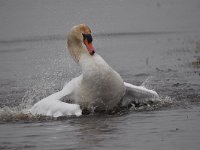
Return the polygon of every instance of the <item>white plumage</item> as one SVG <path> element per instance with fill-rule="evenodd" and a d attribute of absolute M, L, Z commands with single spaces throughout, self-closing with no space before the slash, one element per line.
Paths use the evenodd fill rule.
<path fill-rule="evenodd" d="M 115 71 L 106 63 L 102 57 L 95 53 L 93 48 L 92 43 L 91 31 L 88 26 L 82 24 L 72 28 L 68 35 L 68 48 L 72 56 L 76 62 L 78 62 L 82 70 L 82 74 L 78 77 L 73 79 L 67 84 L 66 84 L 62 90 L 47 97 L 43 99 L 37 103 L 31 108 L 30 112 L 34 115 L 41 115 L 57 117 L 62 116 L 67 116 L 72 115 L 81 116 L 82 112 L 81 108 L 91 110 L 97 109 L 102 110 L 111 110 L 118 106 L 121 101 L 125 105 L 127 98 L 133 97 L 131 98 L 144 101 L 152 100 L 150 101 L 158 101 L 159 97 L 157 93 L 153 90 L 149 90 L 141 86 L 135 86 L 129 83 L 124 83 L 120 75 Z M 66 103 L 61 101 L 62 97 L 66 97 L 71 100 L 73 104 Z M 84 47 L 82 43 L 86 44 L 86 48 Z"/>

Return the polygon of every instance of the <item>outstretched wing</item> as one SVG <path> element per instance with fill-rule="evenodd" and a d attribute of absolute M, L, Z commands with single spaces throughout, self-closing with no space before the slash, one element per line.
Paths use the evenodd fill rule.
<path fill-rule="evenodd" d="M 123 105 L 126 105 L 131 102 L 129 101 L 134 101 L 138 103 L 145 103 L 152 102 L 156 102 L 160 101 L 159 96 L 156 91 L 152 90 L 150 90 L 142 86 L 136 86 L 129 83 L 124 82 L 124 84 L 126 88 L 126 93 L 123 100 Z"/>
<path fill-rule="evenodd" d="M 68 116 L 74 115 L 79 116 L 82 114 L 82 110 L 81 110 L 79 105 L 77 104 L 71 104 L 67 103 L 57 100 L 50 101 L 47 99 L 43 99 L 37 103 L 30 109 L 30 113 L 33 115 L 40 115 L 53 117 Z"/>
<path fill-rule="evenodd" d="M 136 86 L 129 83 L 124 82 L 124 84 L 126 88 L 127 93 L 135 97 L 143 98 L 147 97 L 148 98 L 155 98 L 159 99 L 159 96 L 156 91 L 152 90 L 150 90 L 142 86 Z"/>
<path fill-rule="evenodd" d="M 51 95 L 45 98 L 38 102 L 30 109 L 30 113 L 33 115 L 40 115 L 56 117 L 62 116 L 66 116 L 74 115 L 79 116 L 83 113 L 82 112 L 79 105 L 78 104 L 74 104 L 66 103 L 60 100 L 64 97 L 68 97 L 71 101 L 75 101 L 75 95 L 77 95 L 78 87 L 82 78 L 82 76 L 80 76 L 78 77 L 73 79 L 68 83 L 64 86 L 62 90 Z"/>

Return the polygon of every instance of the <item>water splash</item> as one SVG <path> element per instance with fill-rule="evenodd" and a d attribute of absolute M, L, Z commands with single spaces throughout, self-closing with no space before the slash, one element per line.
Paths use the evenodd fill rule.
<path fill-rule="evenodd" d="M 66 118 L 64 119 L 71 117 L 62 117 L 56 118 L 39 115 L 34 116 L 30 114 L 29 110 L 35 103 L 39 101 L 43 98 L 49 95 L 56 92 L 55 89 L 49 89 L 45 88 L 45 87 L 44 83 L 42 87 L 38 89 L 38 85 L 35 84 L 31 89 L 25 92 L 24 96 L 20 105 L 13 107 L 8 107 L 6 106 L 2 108 L 0 108 L 0 122 L 25 121 L 41 121 L 54 120 L 58 120 L 61 118 Z M 145 102 L 139 101 L 143 103 L 137 103 L 139 102 L 135 100 L 129 103 L 126 107 L 121 108 L 123 107 L 118 108 L 117 113 L 125 112 L 144 111 L 152 111 L 160 109 L 164 107 L 168 107 L 172 105 L 174 103 L 173 102 L 172 98 L 168 97 L 164 97 L 160 96 L 160 101 L 153 102 L 153 101 L 144 100 L 144 101 Z M 153 78 L 152 75 L 145 80 L 142 84 L 143 87 L 147 87 L 148 89 L 152 89 L 151 83 Z M 94 115 L 96 114 L 94 113 L 89 113 Z M 49 87 L 49 84 L 46 86 Z"/>
<path fill-rule="evenodd" d="M 134 111 L 153 111 L 158 110 L 162 108 L 165 108 L 170 106 L 174 103 L 173 99 L 167 96 L 165 97 L 160 97 L 160 101 L 152 103 L 152 102 L 137 104 L 132 104 L 132 105 L 129 109 L 129 110 Z"/>
<path fill-rule="evenodd" d="M 73 116 L 66 116 L 55 118 L 57 117 L 49 117 L 40 115 L 36 115 L 34 116 L 29 113 L 29 109 L 32 105 L 30 104 L 33 102 L 29 103 L 27 102 L 26 104 L 22 104 L 16 107 L 4 107 L 0 109 L 0 123 L 5 122 L 16 122 L 20 121 L 24 122 L 41 121 L 53 121 L 67 119 L 75 117 Z M 105 112 L 101 112 L 103 114 L 121 114 L 129 112 L 148 111 L 154 111 L 159 110 L 163 108 L 167 108 L 173 105 L 174 102 L 173 99 L 167 96 L 168 97 L 160 97 L 160 101 L 154 102 L 149 101 L 148 103 L 131 103 L 126 107 L 119 107 L 115 113 L 114 111 L 111 113 Z M 83 113 L 83 115 L 88 115 L 88 114 L 96 116 L 95 115 L 97 114 L 93 112 L 94 113 Z M 98 115 L 99 113 L 99 112 L 97 113 Z"/>

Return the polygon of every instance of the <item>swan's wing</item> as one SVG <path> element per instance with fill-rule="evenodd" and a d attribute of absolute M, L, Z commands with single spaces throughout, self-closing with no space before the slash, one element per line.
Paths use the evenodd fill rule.
<path fill-rule="evenodd" d="M 82 79 L 82 75 L 81 75 L 78 77 L 74 78 L 69 82 L 66 84 L 65 85 L 61 91 L 61 93 L 62 93 L 60 98 L 59 99 L 64 102 L 67 102 L 67 100 L 70 100 L 70 102 L 75 103 L 77 102 L 79 98 L 78 95 L 79 97 L 80 86 Z"/>
<path fill-rule="evenodd" d="M 159 96 L 154 90 L 150 90 L 142 86 L 136 86 L 129 83 L 124 82 L 124 84 L 126 88 L 126 93 L 123 100 L 124 104 L 122 105 L 128 105 L 124 103 L 129 103 L 130 101 L 134 101 L 138 103 L 156 102 L 160 101 Z"/>
<path fill-rule="evenodd" d="M 148 97 L 159 98 L 159 95 L 154 90 L 150 90 L 142 86 L 136 86 L 129 83 L 124 82 L 124 84 L 126 88 L 127 93 L 131 95 L 137 97 L 141 97 L 139 98 L 144 97 L 142 98 Z"/>
<path fill-rule="evenodd" d="M 79 105 L 77 104 L 71 104 L 63 102 L 58 100 L 54 100 L 50 101 L 47 99 L 43 99 L 37 103 L 30 109 L 30 113 L 33 115 L 40 115 L 54 117 L 65 116 L 69 116 L 73 115 L 80 116 L 82 114 L 82 110 L 81 110 Z"/>
<path fill-rule="evenodd" d="M 33 115 L 40 115 L 57 117 L 62 116 L 66 116 L 74 115 L 79 116 L 83 113 L 82 112 L 79 105 L 75 104 L 71 104 L 63 102 L 60 100 L 64 97 L 68 97 L 71 101 L 75 101 L 75 96 L 77 93 L 77 89 L 79 85 L 82 78 L 82 76 L 79 76 L 79 77 L 72 79 L 69 83 L 64 86 L 62 90 L 51 95 L 43 99 L 37 103 L 31 108 L 30 113 Z"/>

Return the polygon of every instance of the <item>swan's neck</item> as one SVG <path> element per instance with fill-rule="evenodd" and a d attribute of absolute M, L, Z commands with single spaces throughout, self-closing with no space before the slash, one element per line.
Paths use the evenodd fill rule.
<path fill-rule="evenodd" d="M 96 76 L 98 74 L 108 72 L 106 71 L 110 70 L 110 67 L 109 66 L 101 56 L 96 53 L 92 56 L 87 54 L 82 54 L 80 58 L 79 64 L 80 64 L 82 70 L 83 76 L 89 76 L 93 75 Z"/>
<path fill-rule="evenodd" d="M 79 62 L 81 55 L 82 55 L 88 51 L 83 47 L 82 43 L 77 41 L 68 39 L 68 49 L 72 57 L 75 61 L 75 62 Z"/>

